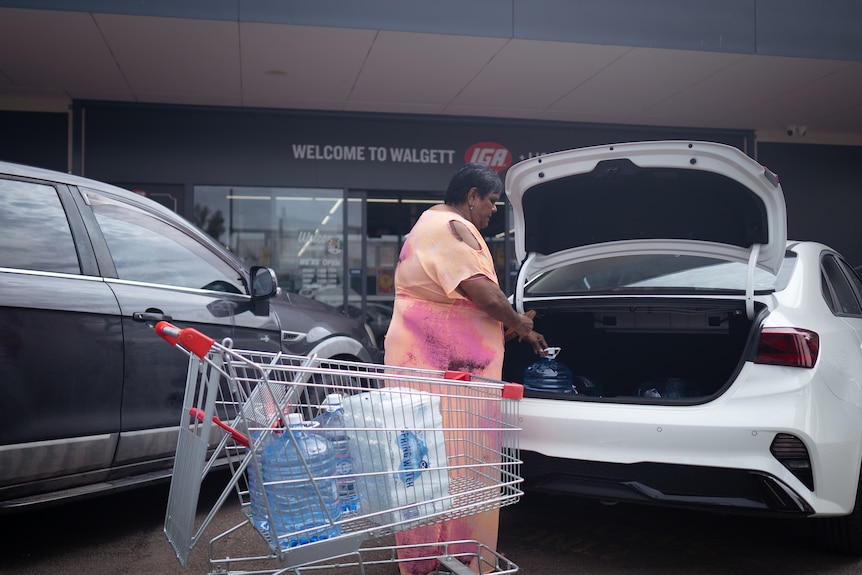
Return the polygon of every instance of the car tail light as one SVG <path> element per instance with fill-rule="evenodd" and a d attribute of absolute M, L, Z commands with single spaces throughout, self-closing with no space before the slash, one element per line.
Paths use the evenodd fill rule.
<path fill-rule="evenodd" d="M 810 490 L 814 489 L 813 473 L 809 454 L 804 444 L 798 437 L 784 433 L 778 433 L 774 439 L 770 447 L 770 451 L 774 457 Z"/>
<path fill-rule="evenodd" d="M 755 363 L 808 368 L 813 368 L 817 360 L 819 349 L 819 337 L 817 333 L 807 330 L 795 328 L 764 328 L 761 333 Z"/>

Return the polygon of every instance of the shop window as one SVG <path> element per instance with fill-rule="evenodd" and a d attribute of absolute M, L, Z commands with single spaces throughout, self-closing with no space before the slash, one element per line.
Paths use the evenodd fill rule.
<path fill-rule="evenodd" d="M 195 186 L 194 191 L 194 223 L 250 265 L 263 265 L 275 268 L 282 289 L 312 297 L 337 306 L 343 303 L 344 281 L 344 195 L 343 190 L 298 188 Z"/>

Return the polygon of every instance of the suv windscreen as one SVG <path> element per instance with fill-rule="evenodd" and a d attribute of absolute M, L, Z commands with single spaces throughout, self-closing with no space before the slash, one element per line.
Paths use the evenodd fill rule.
<path fill-rule="evenodd" d="M 245 294 L 242 281 L 237 272 L 196 240 L 176 228 L 141 209 L 115 201 L 96 192 L 88 191 L 87 194 L 110 251 L 119 279 L 240 294 Z"/>
<path fill-rule="evenodd" d="M 48 272 L 75 274 L 82 273 L 66 214 L 54 187 L 30 182 L 0 179 L 0 267 Z"/>
<path fill-rule="evenodd" d="M 574 263 L 555 269 L 540 276 L 526 287 L 525 296 L 573 295 L 594 295 L 598 293 L 624 293 L 653 292 L 684 293 L 697 292 L 745 293 L 747 277 L 747 264 L 707 257 L 647 254 L 612 257 Z M 754 290 L 760 292 L 781 289 L 794 266 L 796 256 L 788 251 L 778 276 L 757 267 L 754 276 Z"/>

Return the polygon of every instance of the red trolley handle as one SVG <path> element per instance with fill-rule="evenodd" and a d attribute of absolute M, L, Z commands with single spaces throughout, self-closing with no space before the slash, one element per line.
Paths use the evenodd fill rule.
<path fill-rule="evenodd" d="M 523 384 L 504 382 L 501 396 L 504 399 L 515 400 L 519 400 L 523 399 Z M 463 381 L 471 381 L 471 374 L 468 372 L 449 370 L 444 372 L 444 378 L 448 380 Z"/>
<path fill-rule="evenodd" d="M 212 421 L 218 426 L 230 434 L 237 443 L 247 448 L 251 446 L 248 437 L 243 434 L 242 433 L 226 424 L 216 416 L 212 416 Z M 191 408 L 189 414 L 202 422 L 205 420 L 205 412 L 196 408 Z"/>
<path fill-rule="evenodd" d="M 524 393 L 524 388 L 522 384 L 513 382 L 507 382 L 503 384 L 502 397 L 504 399 L 515 400 L 519 400 L 523 399 Z"/>
<path fill-rule="evenodd" d="M 178 343 L 202 359 L 206 356 L 215 342 L 215 340 L 192 328 L 184 328 L 180 329 L 166 321 L 159 321 L 154 328 L 156 333 L 175 347 Z"/>

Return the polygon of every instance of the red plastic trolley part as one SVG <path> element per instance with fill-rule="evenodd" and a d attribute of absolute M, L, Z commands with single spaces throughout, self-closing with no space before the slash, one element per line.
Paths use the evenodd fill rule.
<path fill-rule="evenodd" d="M 212 421 L 218 426 L 223 429 L 231 435 L 237 443 L 245 447 L 250 447 L 250 443 L 248 437 L 225 423 L 216 416 L 212 416 Z M 202 422 L 205 420 L 205 413 L 197 408 L 190 408 L 190 415 Z"/>
<path fill-rule="evenodd" d="M 172 345 L 176 346 L 178 343 L 201 359 L 205 357 L 212 347 L 215 342 L 215 340 L 192 328 L 184 328 L 180 329 L 166 321 L 160 321 L 155 326 L 155 332 Z"/>
<path fill-rule="evenodd" d="M 502 394 L 502 398 L 512 400 L 519 400 L 523 399 L 524 393 L 524 388 L 522 384 L 518 383 L 510 382 L 504 383 Z"/>
<path fill-rule="evenodd" d="M 504 383 L 502 394 L 502 399 L 519 400 L 523 399 L 523 385 L 518 383 Z M 449 370 L 444 372 L 444 378 L 448 380 L 461 381 L 471 381 L 471 374 L 468 372 Z"/>

